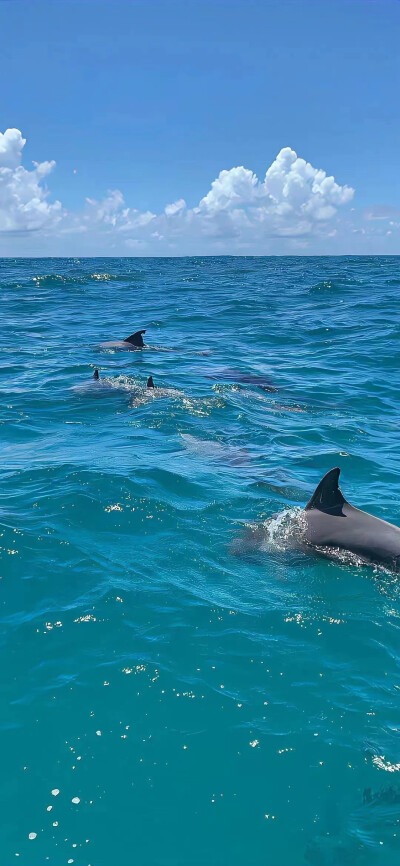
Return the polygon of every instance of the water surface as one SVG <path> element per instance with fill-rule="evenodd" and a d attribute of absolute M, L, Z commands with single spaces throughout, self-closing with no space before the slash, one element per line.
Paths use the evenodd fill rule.
<path fill-rule="evenodd" d="M 1 260 L 0 265 L 1 328 L 0 337 L 0 542 L 2 814 L 1 864 L 100 866 L 345 866 L 395 866 L 400 853 L 400 807 L 395 788 L 400 769 L 399 582 L 387 573 L 300 555 L 277 545 L 254 556 L 236 554 L 244 525 L 304 505 L 323 473 L 339 464 L 343 491 L 351 503 L 400 524 L 399 258 L 238 258 L 171 259 L 81 259 Z M 139 353 L 100 349 L 100 342 L 121 339 L 143 326 L 149 348 Z M 277 392 L 228 378 L 227 369 L 269 380 Z M 109 387 L 87 387 L 96 366 Z M 144 387 L 150 374 L 159 388 L 150 395 Z M 365 788 L 371 788 L 372 801 L 362 803 Z"/>

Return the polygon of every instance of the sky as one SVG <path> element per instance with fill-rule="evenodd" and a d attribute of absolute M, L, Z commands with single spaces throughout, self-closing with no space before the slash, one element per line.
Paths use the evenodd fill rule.
<path fill-rule="evenodd" d="M 0 108 L 0 256 L 81 256 L 234 255 L 400 254 L 399 94 L 400 90 L 400 0 L 113 0 L 0 0 L 0 37 L 2 69 Z"/>

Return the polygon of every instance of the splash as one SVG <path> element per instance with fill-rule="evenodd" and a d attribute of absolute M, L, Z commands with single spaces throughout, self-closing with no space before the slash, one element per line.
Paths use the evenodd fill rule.
<path fill-rule="evenodd" d="M 301 550 L 305 545 L 305 532 L 307 525 L 303 510 L 298 507 L 291 507 L 264 521 L 256 523 L 246 523 L 243 535 L 234 541 L 230 549 L 231 553 L 235 555 L 245 555 L 256 553 L 280 554 L 290 550 Z"/>
<path fill-rule="evenodd" d="M 304 537 L 307 526 L 306 518 L 303 509 L 295 507 L 284 510 L 264 523 L 270 547 L 282 551 L 294 546 L 294 542 L 304 541 Z"/>

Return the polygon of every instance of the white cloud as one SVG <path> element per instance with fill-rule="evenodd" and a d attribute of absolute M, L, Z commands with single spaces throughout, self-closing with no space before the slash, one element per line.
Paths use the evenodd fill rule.
<path fill-rule="evenodd" d="M 127 231 L 145 226 L 157 216 L 149 211 L 143 212 L 125 206 L 125 202 L 122 193 L 118 190 L 109 190 L 106 198 L 99 202 L 88 197 L 86 201 L 92 209 L 88 217 L 89 220 L 109 226 L 118 231 Z"/>
<path fill-rule="evenodd" d="M 129 231 L 132 229 L 146 227 L 158 217 L 150 211 L 141 212 L 135 209 L 127 209 L 123 223 L 119 227 L 119 231 Z"/>
<path fill-rule="evenodd" d="M 57 201 L 51 204 L 47 200 L 48 193 L 42 182 L 55 166 L 54 162 L 33 163 L 34 167 L 31 171 L 26 169 L 21 165 L 22 153 L 26 141 L 18 129 L 7 129 L 4 134 L 0 133 L 0 232 L 22 232 L 38 230 L 58 223 L 62 215 L 61 203 Z"/>
<path fill-rule="evenodd" d="M 214 219 L 221 229 L 221 218 L 223 214 L 226 229 L 230 226 L 235 233 L 251 230 L 258 236 L 262 233 L 285 237 L 312 234 L 313 230 L 320 232 L 320 225 L 332 219 L 340 206 L 347 204 L 353 197 L 354 191 L 351 187 L 338 185 L 332 177 L 328 177 L 324 171 L 313 167 L 289 148 L 283 148 L 267 171 L 263 182 L 251 171 L 242 166 L 222 171 L 212 184 L 210 190 L 194 211 L 197 215 Z"/>
<path fill-rule="evenodd" d="M 110 190 L 106 198 L 105 198 L 100 202 L 90 198 L 86 198 L 87 204 L 93 209 L 91 215 L 93 221 L 102 223 L 115 227 L 119 218 L 121 217 L 121 210 L 124 205 L 124 201 L 122 193 L 118 190 Z"/>
<path fill-rule="evenodd" d="M 165 210 L 165 214 L 168 216 L 173 216 L 177 214 L 182 212 L 186 207 L 186 203 L 184 199 L 179 199 L 173 203 L 166 205 Z"/>
<path fill-rule="evenodd" d="M 25 140 L 19 130 L 13 129 L 0 134 L 0 232 L 25 232 L 42 229 L 47 238 L 54 234 L 54 250 L 57 238 L 76 238 L 80 251 L 82 242 L 92 252 L 112 250 L 146 250 L 149 254 L 172 250 L 176 252 L 253 252 L 270 252 L 302 248 L 324 241 L 329 245 L 346 227 L 341 226 L 337 211 L 350 203 L 355 192 L 350 186 L 340 185 L 322 169 L 315 168 L 287 147 L 282 149 L 260 180 L 254 172 L 242 166 L 222 170 L 196 206 L 189 208 L 183 198 L 170 203 L 158 214 L 128 206 L 121 190 L 110 190 L 102 200 L 86 198 L 86 207 L 81 212 L 67 213 L 58 202 L 50 203 L 43 181 L 53 169 L 55 162 L 34 163 L 33 169 L 27 171 L 21 163 Z"/>
<path fill-rule="evenodd" d="M 217 179 L 212 182 L 210 190 L 205 197 L 201 199 L 199 206 L 198 211 L 210 214 L 220 213 L 222 211 L 231 211 L 243 205 L 250 205 L 256 203 L 258 197 L 260 199 L 261 188 L 258 180 L 255 174 L 242 166 L 233 168 L 229 170 L 222 170 Z"/>

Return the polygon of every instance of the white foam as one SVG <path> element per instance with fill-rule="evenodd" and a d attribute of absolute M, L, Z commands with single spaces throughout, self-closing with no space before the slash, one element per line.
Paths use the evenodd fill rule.
<path fill-rule="evenodd" d="M 293 546 L 294 541 L 304 540 L 304 536 L 307 526 L 306 518 L 303 510 L 297 507 L 284 510 L 275 516 L 265 521 L 262 525 L 266 533 L 266 542 L 267 546 L 276 550 L 285 550 L 289 547 Z"/>

